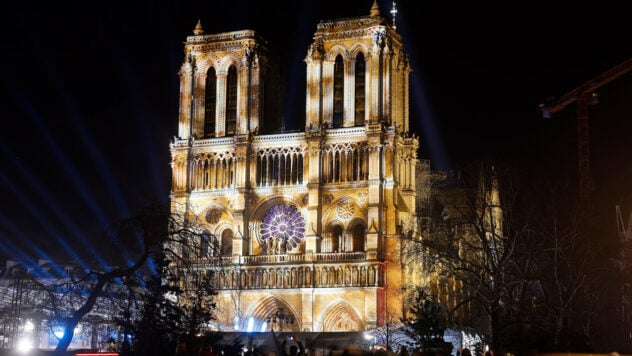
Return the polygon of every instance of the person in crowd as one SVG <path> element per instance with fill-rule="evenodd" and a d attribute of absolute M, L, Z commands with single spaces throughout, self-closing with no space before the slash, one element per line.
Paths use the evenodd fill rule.
<path fill-rule="evenodd" d="M 282 343 L 282 349 L 281 347 L 282 352 L 281 355 L 284 356 L 304 356 L 306 355 L 304 346 L 300 340 L 297 336 L 293 336 L 288 340 L 287 336 Z M 289 353 L 286 351 L 288 350 L 287 345 L 291 339 L 292 340 L 293 340 L 295 344 L 289 346 Z"/>
<path fill-rule="evenodd" d="M 114 338 L 110 337 L 108 340 L 107 345 L 107 351 L 110 352 L 115 352 L 117 351 L 117 347 L 116 342 Z"/>
<path fill-rule="evenodd" d="M 189 356 L 189 355 L 186 342 L 182 341 L 180 341 L 177 345 L 176 347 L 175 356 Z"/>
<path fill-rule="evenodd" d="M 290 356 L 304 356 L 306 355 L 304 346 L 302 342 L 300 340 L 298 336 L 295 336 L 292 338 L 296 345 L 291 345 L 289 349 L 290 350 L 289 355 Z"/>
<path fill-rule="evenodd" d="M 400 345 L 397 354 L 399 356 L 409 356 L 409 355 L 408 351 L 404 345 Z"/>
<path fill-rule="evenodd" d="M 216 356 L 216 354 L 213 350 L 212 346 L 207 344 L 206 344 L 200 349 L 199 356 Z"/>
<path fill-rule="evenodd" d="M 278 338 L 273 329 L 271 329 L 271 333 L 272 333 L 277 351 L 276 355 L 283 356 L 306 356 L 305 349 L 303 344 L 297 336 L 295 336 L 290 339 L 286 336 L 281 343 Z M 289 346 L 289 353 L 288 350 L 288 346 L 289 340 L 293 340 L 295 344 Z"/>

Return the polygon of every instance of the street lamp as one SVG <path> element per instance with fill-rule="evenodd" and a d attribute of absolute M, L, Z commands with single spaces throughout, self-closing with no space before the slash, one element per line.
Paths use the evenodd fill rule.
<path fill-rule="evenodd" d="M 371 350 L 372 347 L 375 343 L 375 339 L 376 337 L 370 332 L 364 332 L 363 335 L 364 339 L 368 341 L 369 347 L 368 349 Z M 373 345 L 372 343 L 373 340 Z"/>

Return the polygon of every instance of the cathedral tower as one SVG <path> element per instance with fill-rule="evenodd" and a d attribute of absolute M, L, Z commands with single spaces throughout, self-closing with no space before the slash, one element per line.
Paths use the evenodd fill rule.
<path fill-rule="evenodd" d="M 200 267 L 208 269 L 218 289 L 217 327 L 223 330 L 265 330 L 284 319 L 274 330 L 311 331 L 364 331 L 400 318 L 405 311 L 404 295 L 409 281 L 403 275 L 401 235 L 414 227 L 418 140 L 409 133 L 409 66 L 400 34 L 384 19 L 375 1 L 367 16 L 319 22 L 305 58 L 307 79 L 304 132 L 273 133 L 280 125 L 279 104 L 271 100 L 278 84 L 276 69 L 263 39 L 252 30 L 206 35 L 199 23 L 185 44 L 185 58 L 180 73 L 180 105 L 178 135 L 171 144 L 172 167 L 171 208 L 174 213 L 188 213 L 208 232 L 199 245 L 217 243 L 221 248 L 220 264 L 211 263 L 210 259 L 197 259 Z"/>

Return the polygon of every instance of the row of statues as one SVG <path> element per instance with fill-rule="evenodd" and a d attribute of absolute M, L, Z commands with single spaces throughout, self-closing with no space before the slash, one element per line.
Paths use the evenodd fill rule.
<path fill-rule="evenodd" d="M 269 255 L 284 254 L 292 252 L 294 249 L 288 238 L 283 237 L 271 237 L 265 240 L 265 254 Z"/>

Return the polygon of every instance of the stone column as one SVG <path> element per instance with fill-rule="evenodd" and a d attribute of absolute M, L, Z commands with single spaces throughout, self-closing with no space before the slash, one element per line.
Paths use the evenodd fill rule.
<path fill-rule="evenodd" d="M 355 61 L 351 59 L 345 59 L 344 62 L 344 116 L 343 127 L 351 127 L 355 125 Z"/>
<path fill-rule="evenodd" d="M 226 112 L 227 78 L 227 73 L 226 72 L 222 73 L 218 73 L 217 75 L 216 116 L 216 127 L 215 131 L 217 137 L 225 136 L 226 132 Z"/>
<path fill-rule="evenodd" d="M 320 40 L 316 40 L 311 45 L 306 56 L 305 61 L 307 65 L 306 90 L 306 130 L 318 129 L 321 125 L 322 113 L 322 102 L 323 96 L 322 87 L 323 65 L 323 52 L 322 43 Z"/>

